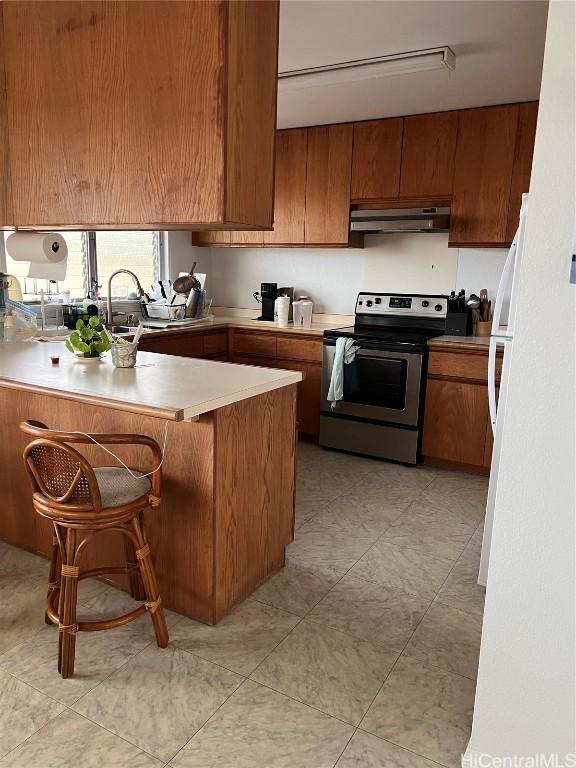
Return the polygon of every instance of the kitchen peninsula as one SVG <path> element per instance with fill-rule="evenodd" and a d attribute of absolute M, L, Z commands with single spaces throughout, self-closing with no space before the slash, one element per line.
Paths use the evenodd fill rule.
<path fill-rule="evenodd" d="M 28 438 L 19 431 L 19 422 L 32 418 L 58 430 L 147 434 L 162 446 L 166 435 L 161 509 L 147 513 L 145 520 L 160 587 L 166 607 L 207 623 L 216 623 L 284 563 L 284 550 L 293 535 L 295 457 L 296 384 L 302 379 L 302 373 L 140 352 L 135 369 L 114 369 L 110 361 L 84 363 L 74 360 L 61 343 L 22 342 L 3 346 L 0 362 L 0 459 L 2 467 L 3 503 L 0 518 L 0 538 L 27 550 L 48 554 L 51 540 L 51 526 L 34 512 L 21 454 Z M 82 569 L 123 563 L 123 542 L 112 534 L 87 551 Z M 141 447 L 121 447 L 116 451 L 129 466 L 149 472 Z M 115 462 L 100 447 L 88 447 L 85 454 L 95 467 Z M 115 585 L 128 588 L 122 575 L 114 578 Z M 60 354 L 60 365 L 51 365 L 50 356 Z"/>

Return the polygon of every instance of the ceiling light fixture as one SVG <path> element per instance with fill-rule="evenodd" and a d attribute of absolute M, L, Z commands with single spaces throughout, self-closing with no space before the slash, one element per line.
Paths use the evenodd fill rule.
<path fill-rule="evenodd" d="M 352 61 L 304 69 L 281 72 L 277 75 L 280 90 L 289 90 L 373 79 L 422 71 L 441 69 L 455 70 L 456 56 L 449 46 Z"/>

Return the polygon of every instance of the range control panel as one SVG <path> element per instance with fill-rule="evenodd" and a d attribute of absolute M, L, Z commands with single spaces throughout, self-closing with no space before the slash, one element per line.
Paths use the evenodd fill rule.
<path fill-rule="evenodd" d="M 421 317 L 446 317 L 448 295 L 397 294 L 381 293 L 359 293 L 356 304 L 356 314 L 373 315 L 387 315 Z"/>

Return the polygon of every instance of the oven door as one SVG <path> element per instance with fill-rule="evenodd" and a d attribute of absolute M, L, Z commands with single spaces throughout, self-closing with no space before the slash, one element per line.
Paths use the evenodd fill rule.
<path fill-rule="evenodd" d="M 387 351 L 378 349 L 360 348 L 351 364 L 344 364 L 344 376 L 343 399 L 332 409 L 327 397 L 332 372 L 336 345 L 324 342 L 323 349 L 322 392 L 322 413 L 366 419 L 410 426 L 418 426 L 422 367 L 422 354 L 417 352 Z"/>

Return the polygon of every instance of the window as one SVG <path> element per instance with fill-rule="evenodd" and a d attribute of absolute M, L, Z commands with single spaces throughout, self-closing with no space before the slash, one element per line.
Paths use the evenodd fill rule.
<path fill-rule="evenodd" d="M 68 260 L 65 280 L 59 283 L 52 283 L 46 280 L 27 278 L 29 263 L 14 261 L 1 247 L 11 232 L 4 232 L 4 241 L 0 241 L 0 270 L 16 276 L 21 283 L 24 301 L 38 301 L 42 289 L 48 294 L 57 295 L 69 289 L 72 299 L 83 299 L 97 286 L 100 297 L 106 297 L 109 276 L 116 270 L 124 268 L 136 273 L 144 290 L 149 290 L 151 284 L 161 276 L 163 233 L 156 231 L 130 231 L 98 232 L 61 232 L 68 245 Z M 129 275 L 118 275 L 113 282 L 113 298 L 122 299 L 136 298 L 134 282 Z"/>
<path fill-rule="evenodd" d="M 127 231 L 123 232 L 95 232 L 95 239 L 98 283 L 101 287 L 100 294 L 106 297 L 109 277 L 116 269 L 125 268 L 135 273 L 145 291 L 149 291 L 151 284 L 160 277 L 160 233 L 147 231 Z M 113 298 L 124 299 L 137 298 L 133 279 L 128 275 L 118 275 L 113 282 Z"/>

